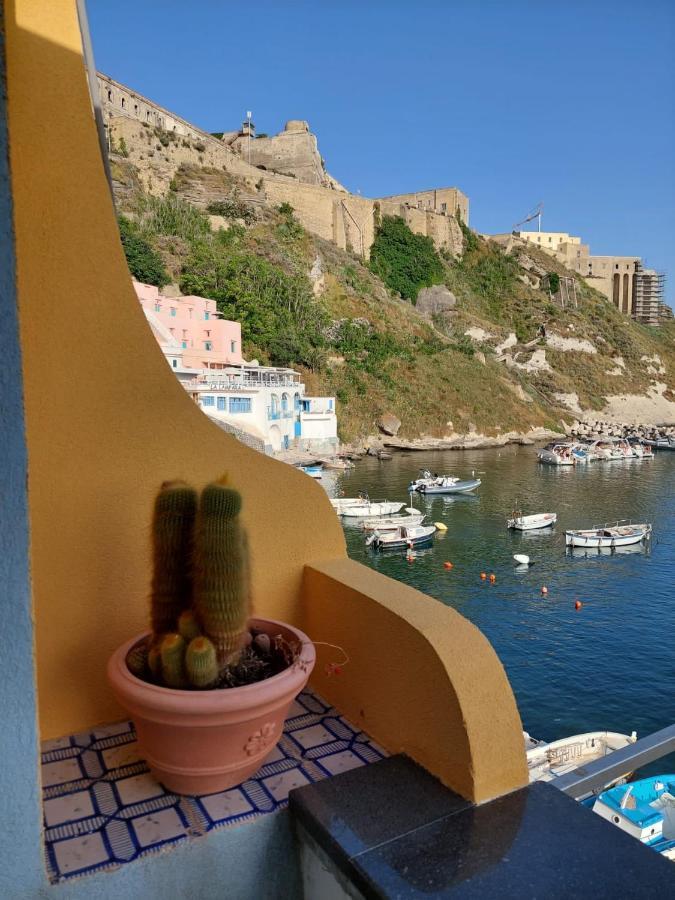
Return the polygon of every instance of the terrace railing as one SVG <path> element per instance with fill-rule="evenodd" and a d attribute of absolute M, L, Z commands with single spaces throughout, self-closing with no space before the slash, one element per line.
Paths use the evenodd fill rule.
<path fill-rule="evenodd" d="M 636 741 L 628 746 L 612 752 L 603 758 L 587 764 L 552 780 L 553 785 L 571 797 L 578 798 L 590 793 L 597 793 L 609 782 L 675 751 L 675 723 Z"/>

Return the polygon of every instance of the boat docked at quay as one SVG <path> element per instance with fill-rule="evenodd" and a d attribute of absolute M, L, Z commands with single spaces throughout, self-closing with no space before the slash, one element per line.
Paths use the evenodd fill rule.
<path fill-rule="evenodd" d="M 667 858 L 675 861 L 675 774 L 666 774 L 639 780 L 603 791 L 597 797 L 587 799 L 583 804 L 591 807 L 594 812 Z"/>
<path fill-rule="evenodd" d="M 374 531 L 366 540 L 366 546 L 379 550 L 411 548 L 430 543 L 437 529 L 434 525 L 422 525 L 406 526 L 400 525 L 396 530 L 384 532 Z"/>
<path fill-rule="evenodd" d="M 615 751 L 634 743 L 637 738 L 636 731 L 629 735 L 606 731 L 597 731 L 570 736 L 548 743 L 540 742 L 526 750 L 527 765 L 530 783 L 537 781 L 551 781 L 581 766 L 602 758 Z M 631 773 L 627 773 L 608 782 L 604 787 L 605 789 L 628 779 Z M 534 740 L 528 734 L 526 745 Z"/>
<path fill-rule="evenodd" d="M 553 442 L 538 452 L 537 456 L 540 462 L 545 464 L 563 466 L 574 466 L 578 461 L 573 452 L 576 445 L 569 443 L 559 443 Z"/>
<path fill-rule="evenodd" d="M 608 523 L 588 529 L 565 531 L 565 541 L 567 547 L 580 548 L 613 549 L 641 543 L 651 539 L 652 527 L 649 523 L 633 524 L 628 520 L 621 520 L 613 523 Z"/>
<path fill-rule="evenodd" d="M 419 492 L 423 492 L 423 487 L 427 485 L 432 485 L 437 483 L 440 479 L 444 479 L 448 482 L 458 483 L 460 480 L 458 477 L 449 475 L 441 476 L 428 470 L 420 470 L 420 477 L 411 481 L 408 487 L 409 494 L 415 491 Z"/>

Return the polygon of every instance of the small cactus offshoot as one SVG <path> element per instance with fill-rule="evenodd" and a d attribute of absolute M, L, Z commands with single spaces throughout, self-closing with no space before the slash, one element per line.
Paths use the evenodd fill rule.
<path fill-rule="evenodd" d="M 178 632 L 188 644 L 195 638 L 201 634 L 201 629 L 195 613 L 190 609 L 182 611 L 178 621 Z"/>
<path fill-rule="evenodd" d="M 191 641 L 187 648 L 185 659 L 185 667 L 188 680 L 192 686 L 198 689 L 210 688 L 218 680 L 219 672 L 215 647 L 209 639 L 203 636 L 198 636 Z"/>
<path fill-rule="evenodd" d="M 160 646 L 161 666 L 162 677 L 168 688 L 181 689 L 187 687 L 187 681 L 185 673 L 185 651 L 186 647 L 184 639 L 177 632 L 165 636 Z"/>

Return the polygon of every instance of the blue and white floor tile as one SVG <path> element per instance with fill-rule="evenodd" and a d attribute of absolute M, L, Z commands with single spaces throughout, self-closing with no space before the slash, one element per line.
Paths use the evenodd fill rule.
<path fill-rule="evenodd" d="M 241 823 L 285 807 L 290 790 L 383 758 L 387 753 L 314 694 L 306 690 L 292 704 L 282 738 L 255 776 L 240 785 L 220 793 L 194 797 L 181 797 L 169 793 L 151 777 L 138 749 L 132 723 L 125 722 L 42 743 L 42 774 L 45 839 L 48 871 L 53 882 L 103 869 L 114 868 L 204 834 L 213 829 Z"/>

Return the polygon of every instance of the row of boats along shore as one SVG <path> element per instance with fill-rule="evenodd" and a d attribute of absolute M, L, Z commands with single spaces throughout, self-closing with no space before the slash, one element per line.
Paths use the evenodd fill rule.
<path fill-rule="evenodd" d="M 372 500 L 365 492 L 351 498 L 342 497 L 329 500 L 337 514 L 345 520 L 357 525 L 366 533 L 365 544 L 375 550 L 410 551 L 414 548 L 431 544 L 437 532 L 447 532 L 447 526 L 441 522 L 426 522 L 426 513 L 411 505 L 414 492 L 426 497 L 444 495 L 473 493 L 481 484 L 480 478 L 463 479 L 449 475 L 439 475 L 423 469 L 418 478 L 409 483 L 410 505 L 398 501 Z M 614 550 L 649 543 L 652 533 L 651 523 L 633 523 L 627 519 L 585 528 L 565 531 L 565 544 L 568 549 L 583 548 L 587 550 Z M 506 525 L 509 529 L 522 532 L 549 529 L 557 523 L 556 512 L 524 514 L 522 510 L 514 510 L 506 520 Z M 529 557 L 517 553 L 514 557 L 519 566 L 529 566 Z"/>
<path fill-rule="evenodd" d="M 401 550 L 411 554 L 414 548 L 431 542 L 438 531 L 446 531 L 447 527 L 443 522 L 425 523 L 426 514 L 412 505 L 413 494 L 429 497 L 457 494 L 472 494 L 481 486 L 480 478 L 462 479 L 425 470 L 409 484 L 410 506 L 398 501 L 372 500 L 364 493 L 352 498 L 340 497 L 330 501 L 343 522 L 357 525 L 366 535 L 366 545 L 378 550 Z M 627 772 L 579 801 L 607 820 L 675 862 L 675 773 L 634 780 L 632 772 Z M 604 731 L 574 735 L 550 742 L 539 740 L 524 732 L 523 736 L 530 781 L 550 781 L 635 742 L 638 735 Z M 646 543 L 651 539 L 652 525 L 622 521 L 565 532 L 566 548 L 613 552 L 622 548 Z M 553 444 L 541 451 L 539 457 L 542 462 L 551 462 L 553 454 L 564 460 L 566 451 L 580 454 L 573 463 L 626 458 L 647 459 L 654 455 L 650 443 L 605 438 L 582 444 Z M 516 532 L 529 532 L 553 528 L 557 520 L 556 512 L 526 514 L 516 509 L 506 519 L 506 526 Z M 520 569 L 531 566 L 528 555 L 514 553 L 514 560 Z M 661 449 L 675 449 L 674 439 L 672 445 Z"/>
<path fill-rule="evenodd" d="M 635 437 L 630 438 L 604 437 L 588 441 L 553 441 L 538 452 L 538 459 L 545 464 L 561 466 L 572 466 L 597 461 L 610 461 L 632 459 L 653 459 L 655 450 L 675 450 L 675 437 L 671 436 L 652 441 Z"/>

